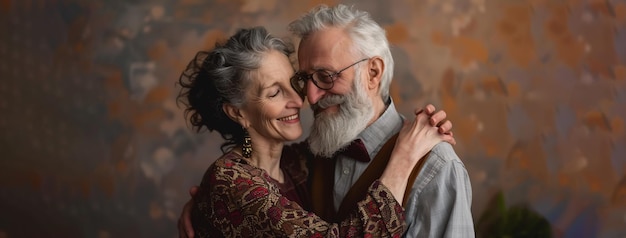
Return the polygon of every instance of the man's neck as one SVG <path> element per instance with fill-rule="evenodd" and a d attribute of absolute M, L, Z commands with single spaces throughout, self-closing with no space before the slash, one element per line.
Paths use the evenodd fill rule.
<path fill-rule="evenodd" d="M 372 118 L 368 123 L 367 125 L 368 127 L 374 123 L 385 111 L 389 103 L 384 102 L 380 96 L 378 96 L 373 99 L 372 101 L 374 110 L 374 114 Z"/>

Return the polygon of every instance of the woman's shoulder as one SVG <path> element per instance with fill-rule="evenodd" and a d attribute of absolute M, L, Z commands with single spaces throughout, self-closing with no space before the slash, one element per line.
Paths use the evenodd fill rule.
<path fill-rule="evenodd" d="M 203 178 L 202 183 L 216 183 L 222 181 L 230 182 L 238 179 L 263 180 L 263 171 L 256 167 L 250 165 L 246 163 L 241 155 L 234 152 L 227 152 L 215 161 L 207 170 Z M 265 181 L 257 181 L 263 183 Z"/>

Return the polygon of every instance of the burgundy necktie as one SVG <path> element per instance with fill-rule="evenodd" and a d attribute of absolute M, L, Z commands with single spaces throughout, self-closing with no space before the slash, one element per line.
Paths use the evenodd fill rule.
<path fill-rule="evenodd" d="M 351 158 L 352 158 L 358 161 L 365 162 L 369 162 L 371 158 L 370 157 L 368 152 L 362 140 L 361 139 L 357 139 L 353 141 L 350 144 L 339 152 L 337 153 Z"/>

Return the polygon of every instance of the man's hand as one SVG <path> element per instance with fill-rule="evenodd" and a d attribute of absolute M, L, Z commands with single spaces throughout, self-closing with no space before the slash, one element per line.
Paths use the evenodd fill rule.
<path fill-rule="evenodd" d="M 189 191 L 189 193 L 192 198 L 184 205 L 183 210 L 180 217 L 179 216 L 178 224 L 179 238 L 193 238 L 194 236 L 194 232 L 191 220 L 191 211 L 193 204 L 193 198 L 196 194 L 198 190 L 198 186 L 193 186 Z"/>

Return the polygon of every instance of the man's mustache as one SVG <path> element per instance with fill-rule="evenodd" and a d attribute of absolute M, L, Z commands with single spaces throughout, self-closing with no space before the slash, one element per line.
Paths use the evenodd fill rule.
<path fill-rule="evenodd" d="M 312 111 L 316 112 L 320 110 L 325 109 L 332 106 L 339 105 L 340 105 L 346 102 L 347 98 L 346 96 L 342 95 L 329 95 L 325 96 L 321 99 L 315 104 L 311 105 Z"/>

